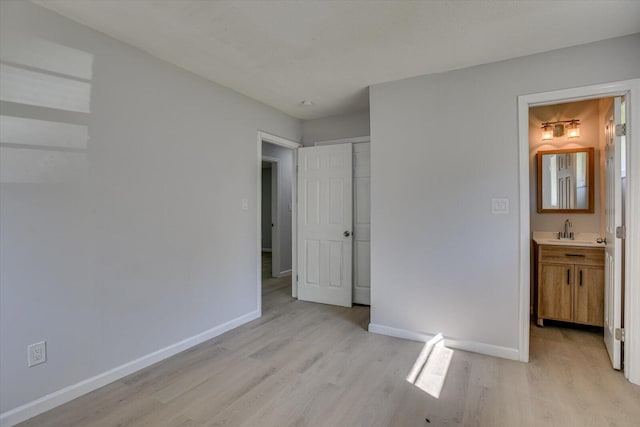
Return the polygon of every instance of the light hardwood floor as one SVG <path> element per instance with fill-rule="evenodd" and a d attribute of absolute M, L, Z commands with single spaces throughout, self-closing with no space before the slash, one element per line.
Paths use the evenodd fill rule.
<path fill-rule="evenodd" d="M 265 277 L 263 285 L 263 317 L 223 335 L 30 420 L 24 426 L 336 426 L 605 426 L 640 426 L 640 387 L 629 384 L 620 373 L 610 369 L 600 334 L 584 330 L 549 327 L 531 329 L 531 362 L 526 364 L 456 350 L 440 398 L 434 399 L 404 380 L 423 344 L 368 333 L 369 307 L 357 306 L 350 309 L 296 301 L 290 297 L 290 277 L 275 279 Z M 263 265 L 263 275 L 268 275 L 269 267 Z"/>

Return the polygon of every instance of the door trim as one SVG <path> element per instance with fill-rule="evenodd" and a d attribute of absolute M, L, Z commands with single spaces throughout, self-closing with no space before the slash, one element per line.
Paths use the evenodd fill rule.
<path fill-rule="evenodd" d="M 370 136 L 363 136 L 359 137 L 356 137 L 340 139 L 332 140 L 318 141 L 314 143 L 314 146 L 332 145 L 337 144 L 349 143 L 353 144 L 360 143 L 370 142 Z"/>
<path fill-rule="evenodd" d="M 257 226 L 256 245 L 257 249 L 256 254 L 257 259 L 256 268 L 257 311 L 262 317 L 262 299 L 261 254 L 262 250 L 261 245 L 261 180 L 262 148 L 262 143 L 266 142 L 288 148 L 293 150 L 293 164 L 292 191 L 292 296 L 297 298 L 297 282 L 295 278 L 297 271 L 297 221 L 293 219 L 297 217 L 296 195 L 297 193 L 297 176 L 296 172 L 297 164 L 297 149 L 303 145 L 298 142 L 259 130 L 257 132 L 257 152 L 256 163 L 254 169 L 257 176 L 256 199 L 256 220 Z"/>
<path fill-rule="evenodd" d="M 529 183 L 529 107 L 622 95 L 626 97 L 628 113 L 627 134 L 627 188 L 625 212 L 627 235 L 625 241 L 625 256 L 627 260 L 640 259 L 640 222 L 632 220 L 640 217 L 640 168 L 630 165 L 640 165 L 640 138 L 634 137 L 635 126 L 640 126 L 640 78 L 622 81 L 518 96 L 518 146 L 520 227 L 519 228 L 519 357 L 522 362 L 529 362 L 530 278 L 530 228 Z M 624 357 L 625 361 L 624 374 L 632 383 L 640 384 L 640 263 L 625 262 L 625 292 L 624 313 L 625 340 Z"/>

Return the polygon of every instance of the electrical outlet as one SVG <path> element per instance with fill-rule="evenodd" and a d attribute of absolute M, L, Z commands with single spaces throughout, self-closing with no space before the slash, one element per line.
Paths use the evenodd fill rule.
<path fill-rule="evenodd" d="M 31 367 L 44 363 L 47 359 L 46 350 L 46 340 L 41 342 L 32 344 L 28 346 L 28 366 Z"/>

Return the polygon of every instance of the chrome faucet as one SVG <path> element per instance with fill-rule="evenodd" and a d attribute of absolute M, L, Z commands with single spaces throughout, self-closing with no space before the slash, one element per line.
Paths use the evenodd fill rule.
<path fill-rule="evenodd" d="M 571 221 L 567 218 L 564 224 L 564 231 L 558 233 L 558 239 L 564 239 L 573 240 L 574 238 L 574 233 L 571 231 L 572 225 Z"/>

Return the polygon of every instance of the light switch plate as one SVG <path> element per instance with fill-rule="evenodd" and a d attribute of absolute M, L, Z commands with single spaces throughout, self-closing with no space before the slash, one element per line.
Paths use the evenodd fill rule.
<path fill-rule="evenodd" d="M 509 199 L 503 198 L 493 198 L 491 201 L 491 210 L 492 214 L 508 214 L 509 212 Z"/>
<path fill-rule="evenodd" d="M 244 211 L 248 211 L 249 208 L 249 204 L 248 199 L 244 198 L 241 201 L 241 209 Z"/>

